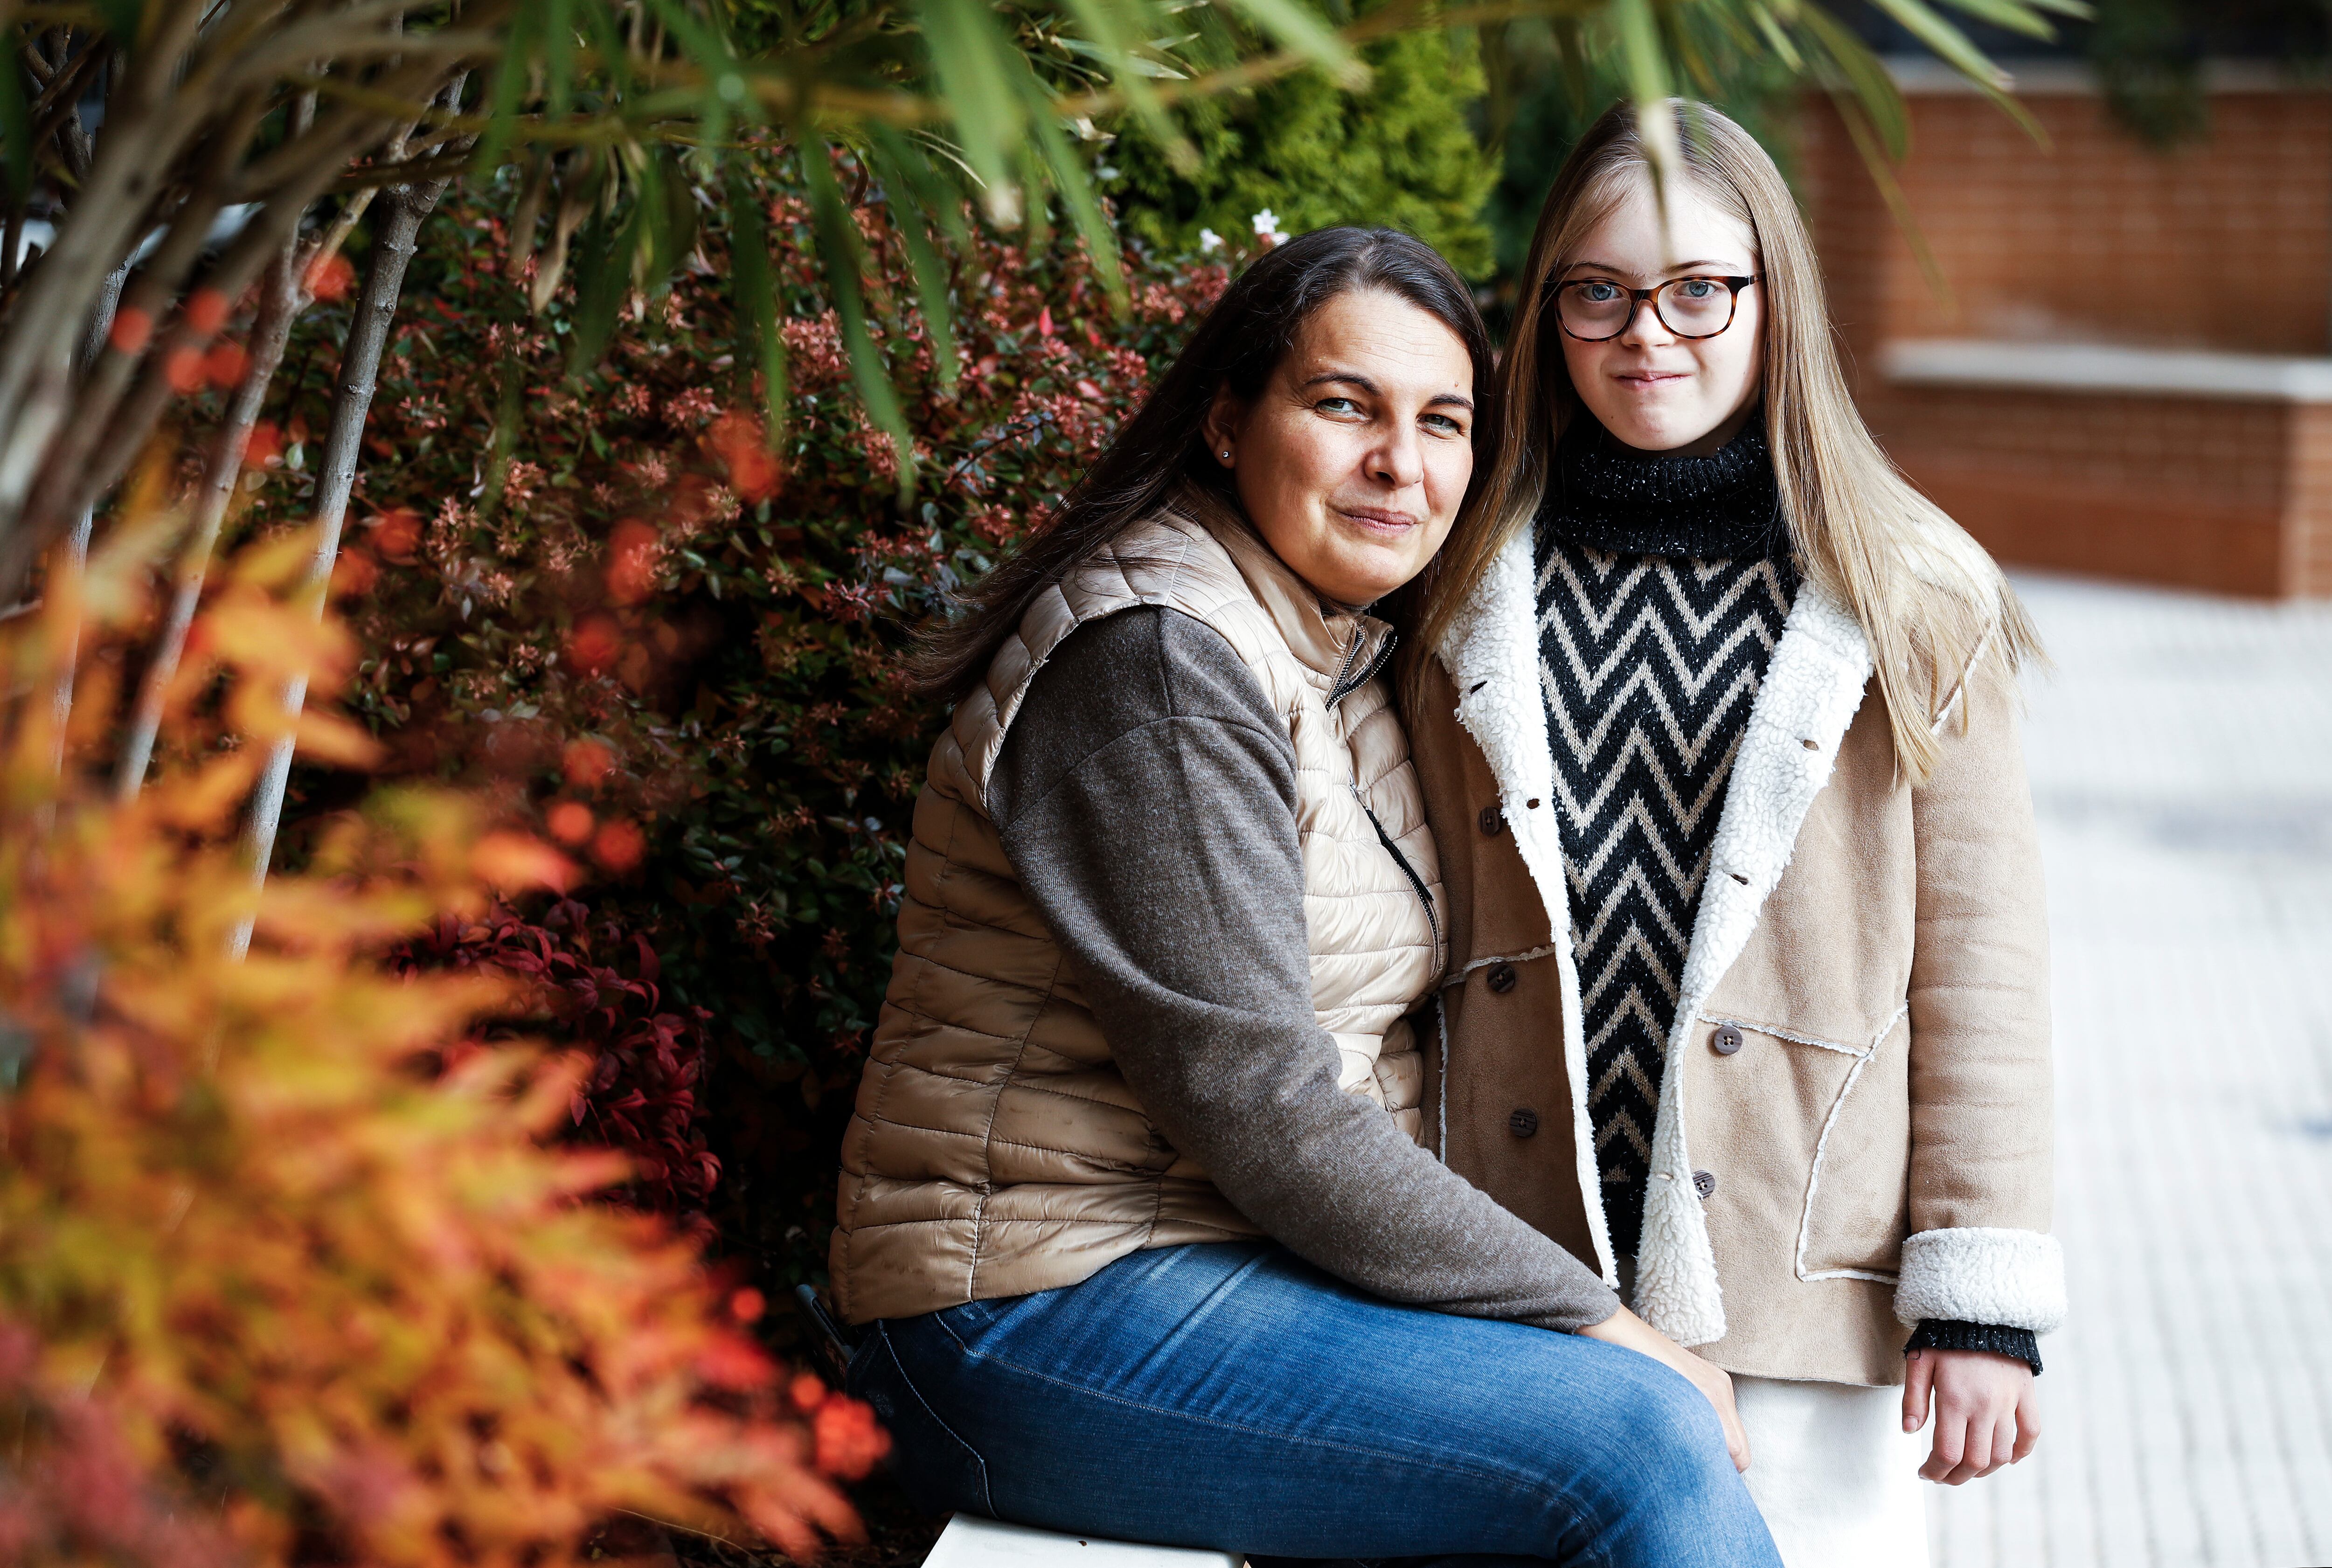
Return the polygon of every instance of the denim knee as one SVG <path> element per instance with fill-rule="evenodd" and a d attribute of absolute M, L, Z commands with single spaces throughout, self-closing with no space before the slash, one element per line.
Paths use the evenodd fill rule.
<path fill-rule="evenodd" d="M 1628 1428 L 1640 1445 L 1644 1461 L 1680 1483 L 1687 1477 L 1731 1477 L 1735 1474 L 1721 1422 L 1707 1397 L 1688 1380 L 1667 1368 L 1655 1365 L 1646 1368 L 1647 1375 L 1638 1380 L 1626 1410 Z"/>
<path fill-rule="evenodd" d="M 1627 1434 L 1629 1458 L 1603 1476 L 1595 1495 L 1604 1517 L 1591 1521 L 1586 1560 L 1630 1568 L 1644 1565 L 1707 1564 L 1733 1568 L 1779 1568 L 1769 1536 L 1727 1449 L 1722 1425 L 1707 1398 L 1690 1382 L 1664 1367 L 1647 1363 L 1614 1400 L 1610 1412 L 1615 1429 Z"/>

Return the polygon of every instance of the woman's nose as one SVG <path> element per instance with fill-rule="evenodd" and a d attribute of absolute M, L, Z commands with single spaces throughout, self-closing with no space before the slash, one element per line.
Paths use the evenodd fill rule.
<path fill-rule="evenodd" d="M 1402 489 L 1421 482 L 1424 474 L 1423 454 L 1419 439 L 1415 430 L 1404 425 L 1394 428 L 1372 453 L 1370 465 L 1372 477 L 1396 489 Z"/>

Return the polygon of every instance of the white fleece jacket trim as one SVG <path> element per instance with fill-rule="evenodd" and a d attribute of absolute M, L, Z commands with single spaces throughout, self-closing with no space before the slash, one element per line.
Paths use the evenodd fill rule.
<path fill-rule="evenodd" d="M 1619 1277 L 1606 1219 L 1587 1104 L 1588 1070 L 1553 784 L 1554 768 L 1540 683 L 1533 531 L 1524 527 L 1501 550 L 1437 650 L 1459 694 L 1456 718 L 1480 748 L 1497 784 L 1501 808 L 1542 902 L 1558 974 L 1563 1021 L 1563 1052 L 1572 1090 L 1576 1177 L 1604 1283 L 1617 1289 Z"/>
<path fill-rule="evenodd" d="M 1900 1322 L 1913 1325 L 1924 1319 L 1943 1319 L 2050 1333 L 2060 1326 L 2068 1309 L 2062 1249 L 2056 1238 L 2044 1233 L 2015 1229 L 1971 1227 L 1930 1230 L 1914 1234 L 1904 1242 L 1894 1312 Z"/>
<path fill-rule="evenodd" d="M 1637 1274 L 1634 1310 L 1684 1346 L 1709 1343 L 1726 1333 L 1721 1287 L 1686 1137 L 1682 1061 L 1694 1025 L 1715 988 L 1748 944 L 1765 900 L 1789 863 L 1803 817 L 1830 776 L 1841 740 L 1860 704 L 1873 666 L 1868 641 L 1852 614 L 1811 582 L 1802 588 L 1767 665 L 1735 760 L 1688 948 L 1660 1088 Z"/>

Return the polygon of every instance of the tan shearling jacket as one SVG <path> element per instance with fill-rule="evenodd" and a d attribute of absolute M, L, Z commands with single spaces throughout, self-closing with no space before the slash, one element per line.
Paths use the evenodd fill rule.
<path fill-rule="evenodd" d="M 2012 681 L 1983 655 L 1935 719 L 1945 753 L 1930 781 L 1915 789 L 1899 781 L 1867 639 L 1850 613 L 1809 583 L 1773 651 L 1734 765 L 1694 926 L 1659 1087 L 1652 1167 L 1631 1305 L 1652 1324 L 1734 1372 L 1875 1386 L 1900 1382 L 1907 1326 L 1930 1317 L 2050 1331 L 2065 1312 L 2062 1261 L 2050 1225 L 2052 1138 L 2045 910 L 2034 822 L 2016 731 Z M 1448 898 L 1451 964 L 1442 989 L 1439 1091 L 1427 1109 L 1445 1161 L 1618 1285 L 1595 1168 L 1563 862 L 1540 677 L 1528 530 L 1496 562 L 1426 670 L 1426 693 L 1409 725 Z"/>

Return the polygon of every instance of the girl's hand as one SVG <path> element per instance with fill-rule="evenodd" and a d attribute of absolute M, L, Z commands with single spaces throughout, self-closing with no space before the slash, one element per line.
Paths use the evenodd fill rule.
<path fill-rule="evenodd" d="M 1904 1431 L 1916 1433 L 1927 1420 L 1932 1393 L 1936 1423 L 1930 1457 L 1918 1472 L 1926 1480 L 1956 1486 L 2023 1459 L 2032 1451 L 2040 1437 L 2035 1380 L 2029 1364 L 2014 1358 L 1985 1352 L 1930 1349 L 1909 1353 L 1902 1410 Z"/>
<path fill-rule="evenodd" d="M 1730 1456 L 1737 1470 L 1745 1472 L 1751 1463 L 1749 1445 L 1736 1409 L 1730 1375 L 1721 1368 L 1678 1345 L 1623 1306 L 1608 1320 L 1578 1331 L 1582 1336 L 1617 1344 L 1653 1358 L 1681 1374 L 1706 1397 L 1717 1413 Z"/>

